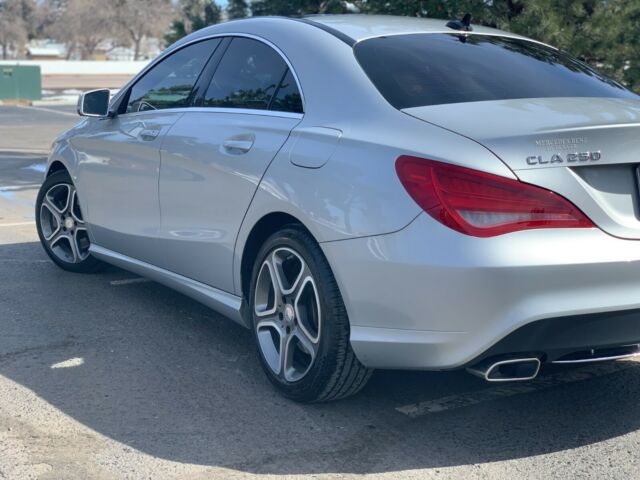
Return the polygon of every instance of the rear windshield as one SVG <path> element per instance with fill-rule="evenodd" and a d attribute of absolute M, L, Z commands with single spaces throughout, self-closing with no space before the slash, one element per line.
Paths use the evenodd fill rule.
<path fill-rule="evenodd" d="M 374 38 L 355 44 L 355 54 L 362 67 L 383 96 L 397 109 L 455 103 L 511 99 L 561 97 L 591 97 L 640 98 L 614 81 L 603 76 L 583 63 L 557 50 L 529 41 L 495 36 L 454 34 L 445 33 L 441 34 L 413 34 Z"/>

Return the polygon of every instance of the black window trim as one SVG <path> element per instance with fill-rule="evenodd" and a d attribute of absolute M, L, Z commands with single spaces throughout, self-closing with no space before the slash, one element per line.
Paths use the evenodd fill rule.
<path fill-rule="evenodd" d="M 202 107 L 202 102 L 213 76 L 217 70 L 219 65 L 232 42 L 232 38 L 224 36 L 222 39 L 218 49 L 214 55 L 210 58 L 194 87 L 197 93 L 191 100 L 189 107 Z"/>
<path fill-rule="evenodd" d="M 291 63 L 282 50 L 268 40 L 252 34 L 244 33 L 219 33 L 195 39 L 167 52 L 154 60 L 118 92 L 112 101 L 110 111 L 115 113 L 109 116 L 128 115 L 126 116 L 139 115 L 155 111 L 148 111 L 124 113 L 119 112 L 123 104 L 127 103 L 130 92 L 134 85 L 152 69 L 173 54 L 191 45 L 216 38 L 222 38 L 221 42 L 209 58 L 194 87 L 198 85 L 211 67 L 214 73 L 223 56 L 221 55 L 212 62 L 218 51 L 225 52 L 234 37 L 249 38 L 263 43 L 274 50 L 283 60 L 291 72 L 301 96 L 303 113 L 279 112 L 271 110 L 251 109 L 236 109 L 213 107 L 198 107 L 197 102 L 201 94 L 194 98 L 189 106 L 162 110 L 163 112 L 191 110 L 195 108 L 224 113 L 246 113 L 259 115 L 298 118 L 304 117 L 306 110 L 306 101 L 303 89 L 297 74 Z"/>
<path fill-rule="evenodd" d="M 289 68 L 286 68 L 280 79 L 272 96 L 267 106 L 266 110 L 271 111 L 274 102 L 280 92 L 281 89 L 283 85 L 283 83 L 286 77 L 289 72 Z"/>

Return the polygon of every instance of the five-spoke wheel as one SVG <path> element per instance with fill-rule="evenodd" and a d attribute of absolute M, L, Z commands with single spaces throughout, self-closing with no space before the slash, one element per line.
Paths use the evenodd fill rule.
<path fill-rule="evenodd" d="M 76 188 L 71 184 L 61 183 L 48 189 L 43 198 L 39 213 L 42 232 L 45 240 L 54 254 L 64 261 L 70 263 L 80 263 L 88 257 L 90 242 L 78 201 Z"/>
<path fill-rule="evenodd" d="M 259 270 L 255 294 L 255 314 L 258 318 L 256 326 L 258 342 L 268 365 L 275 374 L 289 382 L 299 381 L 309 371 L 317 355 L 321 329 L 321 316 L 320 303 L 315 281 L 311 272 L 300 254 L 288 247 L 280 247 L 269 253 Z"/>
<path fill-rule="evenodd" d="M 274 234 L 265 242 L 257 256 L 252 275 L 250 300 L 254 332 L 262 365 L 271 381 L 286 395 L 298 401 L 327 401 L 352 395 L 361 389 L 369 378 L 371 371 L 360 364 L 352 350 L 349 341 L 349 323 L 343 301 L 330 268 L 319 246 L 307 231 L 297 225 L 291 225 Z"/>
<path fill-rule="evenodd" d="M 97 270 L 102 264 L 90 255 L 90 238 L 83 216 L 76 188 L 67 172 L 59 171 L 49 176 L 42 185 L 36 203 L 36 221 L 40 240 L 47 253 L 55 263 L 65 269 L 77 272 L 91 272 Z"/>

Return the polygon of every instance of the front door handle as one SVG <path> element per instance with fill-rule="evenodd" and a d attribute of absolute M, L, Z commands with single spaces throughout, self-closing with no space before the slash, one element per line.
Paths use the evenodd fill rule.
<path fill-rule="evenodd" d="M 160 133 L 160 129 L 143 129 L 140 133 L 140 138 L 145 141 L 152 141 L 156 139 L 159 135 Z"/>
<path fill-rule="evenodd" d="M 242 154 L 246 153 L 250 151 L 254 144 L 254 139 L 252 135 L 251 137 L 239 138 L 231 138 L 224 141 L 222 146 L 225 152 L 232 154 Z"/>

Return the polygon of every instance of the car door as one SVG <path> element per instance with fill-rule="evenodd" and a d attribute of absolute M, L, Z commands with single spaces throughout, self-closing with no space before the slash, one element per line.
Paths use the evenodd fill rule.
<path fill-rule="evenodd" d="M 233 292 L 232 270 L 234 245 L 241 223 L 264 172 L 303 115 L 302 98 L 299 87 L 287 62 L 273 47 L 257 39 L 234 36 L 217 66 L 209 74 L 211 78 L 194 108 L 177 120 L 162 146 L 159 189 L 161 209 L 161 248 L 163 252 L 163 266 L 172 271 L 228 292 Z"/>
<path fill-rule="evenodd" d="M 160 222 L 158 188 L 160 161 L 160 147 L 167 132 L 193 100 L 193 88 L 211 55 L 220 42 L 219 38 L 187 46 L 168 56 L 142 76 L 125 94 L 115 117 L 94 120 L 87 133 L 74 139 L 74 145 L 78 153 L 78 176 L 86 206 L 86 215 L 95 244 L 143 261 L 154 263 L 158 255 L 153 245 L 157 238 Z"/>

